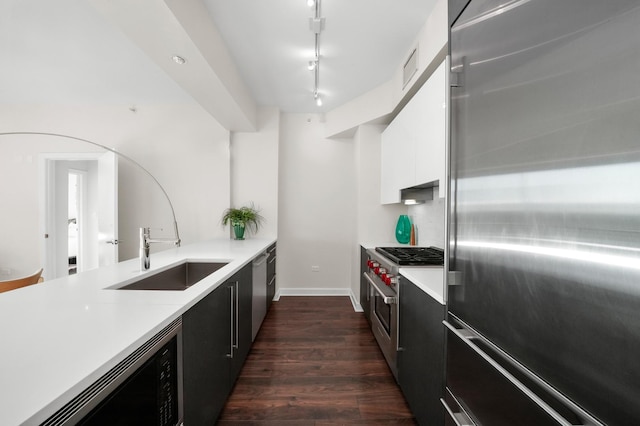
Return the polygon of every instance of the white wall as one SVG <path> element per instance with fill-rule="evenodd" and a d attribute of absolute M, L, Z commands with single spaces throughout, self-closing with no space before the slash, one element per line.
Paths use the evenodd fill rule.
<path fill-rule="evenodd" d="M 39 105 L 35 106 L 0 105 L 0 132 L 15 131 L 42 131 L 67 134 L 95 141 L 117 149 L 135 159 L 152 173 L 165 188 L 174 205 L 182 239 L 186 243 L 226 235 L 219 225 L 219 217 L 230 201 L 230 182 L 228 133 L 195 103 L 191 104 L 139 105 L 135 113 L 124 105 L 92 106 Z M 37 154 L 23 155 L 3 152 L 1 156 L 3 164 L 1 171 L 3 208 L 0 218 L 2 237 L 0 244 L 0 267 L 34 269 L 42 265 L 39 253 L 42 233 L 38 226 L 38 206 L 39 202 Z M 150 188 L 141 183 L 145 178 L 143 174 L 121 160 L 120 191 L 120 249 L 121 259 L 137 256 L 138 235 L 137 228 L 141 226 L 163 227 L 165 231 L 156 231 L 156 236 L 171 236 L 173 231 L 167 202 L 155 186 Z M 80 152 L 81 143 L 62 144 L 43 137 L 38 143 L 45 145 L 40 149 L 50 152 Z M 0 140 L 0 151 L 26 139 L 2 136 Z M 157 246 L 156 251 L 167 247 Z"/>
<path fill-rule="evenodd" d="M 353 264 L 351 254 L 356 232 L 356 195 L 353 145 L 351 141 L 324 139 L 325 126 L 320 115 L 306 114 L 281 114 L 279 161 L 278 240 L 278 291 L 282 294 L 289 292 L 314 292 L 318 295 L 338 288 L 347 292 L 350 287 L 351 271 L 358 264 Z M 319 272 L 312 272 L 312 266 L 319 266 Z"/>
<path fill-rule="evenodd" d="M 277 238 L 278 230 L 278 149 L 280 133 L 280 114 L 278 108 L 259 108 L 258 113 L 258 131 L 249 133 L 235 132 L 231 134 L 231 205 L 237 207 L 248 205 L 253 202 L 265 220 L 257 235 Z"/>

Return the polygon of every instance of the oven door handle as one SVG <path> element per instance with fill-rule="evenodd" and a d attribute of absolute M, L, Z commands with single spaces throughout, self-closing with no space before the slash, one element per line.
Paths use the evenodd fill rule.
<path fill-rule="evenodd" d="M 384 303 L 389 305 L 396 304 L 397 304 L 397 297 L 393 296 L 389 296 L 385 295 L 381 288 L 379 287 L 377 283 L 370 278 L 366 272 L 363 272 L 363 275 L 374 289 L 382 296 Z"/>

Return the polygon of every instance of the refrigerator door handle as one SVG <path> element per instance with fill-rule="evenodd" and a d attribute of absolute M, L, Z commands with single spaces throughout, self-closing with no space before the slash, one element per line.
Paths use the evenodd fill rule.
<path fill-rule="evenodd" d="M 472 330 L 463 327 L 459 328 L 444 320 L 442 324 L 448 329 L 499 373 L 509 381 L 533 402 L 544 411 L 559 424 L 565 426 L 577 426 L 567 420 L 502 366 L 483 350 L 473 342 L 473 339 L 485 340 Z M 602 424 L 581 410 L 575 414 L 580 415 L 582 421 L 580 425 L 587 425 L 602 426 Z"/>

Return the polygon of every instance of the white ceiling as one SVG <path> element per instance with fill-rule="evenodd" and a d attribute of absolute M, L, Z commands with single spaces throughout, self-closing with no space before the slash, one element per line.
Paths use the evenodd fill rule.
<path fill-rule="evenodd" d="M 325 104 L 318 108 L 313 101 L 313 74 L 305 66 L 313 55 L 314 37 L 307 20 L 314 14 L 304 0 L 203 0 L 250 95 L 257 105 L 276 106 L 286 112 L 324 112 L 335 108 L 389 80 L 401 65 L 419 31 L 437 0 L 323 0 L 321 15 L 327 20 L 325 29 L 321 34 L 320 92 Z M 193 102 L 194 91 L 185 90 L 183 83 L 177 80 L 147 47 L 130 38 L 86 0 L 0 0 L 0 103 L 124 103 L 133 105 L 148 102 Z M 190 36 L 200 28 L 183 28 Z M 181 19 L 182 25 L 195 23 Z M 144 26 L 146 21 L 140 20 L 137 25 Z M 213 67 L 209 51 L 208 63 Z M 166 0 L 170 7 L 173 0 Z"/>
<path fill-rule="evenodd" d="M 85 0 L 0 0 L 0 103 L 19 104 L 43 103 L 48 104 L 132 104 L 154 102 L 192 101 L 191 97 L 175 83 L 138 48 L 132 43 Z"/>
<path fill-rule="evenodd" d="M 308 7 L 305 0 L 271 0 L 267 1 L 245 0 L 204 0 L 215 24 L 221 33 L 245 80 L 258 105 L 278 105 L 285 112 L 310 112 L 319 110 L 312 97 L 314 81 L 313 73 L 307 69 L 307 62 L 314 57 L 314 33 L 310 30 L 308 21 L 315 11 Z M 413 42 L 437 0 L 321 0 L 321 16 L 325 18 L 325 28 L 320 37 L 321 68 L 319 93 L 324 96 L 323 111 L 331 110 L 389 80 L 408 54 Z"/>

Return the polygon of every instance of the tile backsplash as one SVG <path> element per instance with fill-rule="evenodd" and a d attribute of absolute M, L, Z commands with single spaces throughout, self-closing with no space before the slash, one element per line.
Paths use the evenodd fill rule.
<path fill-rule="evenodd" d="M 417 241 L 417 245 L 424 246 L 434 246 L 444 248 L 445 242 L 445 222 L 446 202 L 446 198 L 439 198 L 438 192 L 439 188 L 435 186 L 434 191 L 434 199 L 418 205 L 409 206 L 408 213 L 416 229 Z"/>

